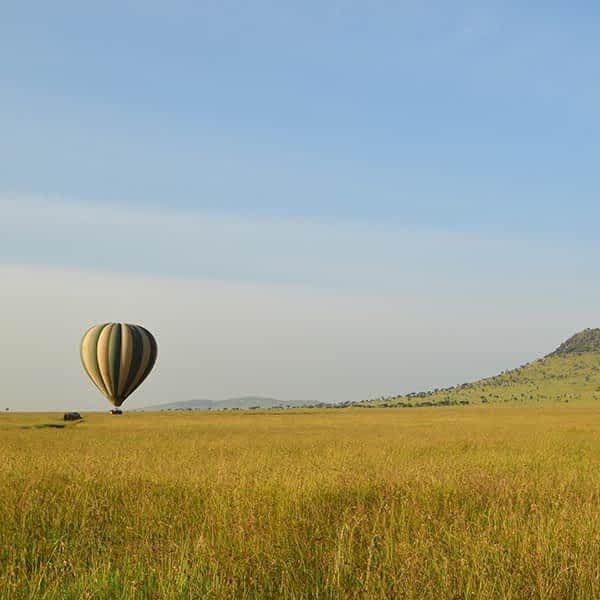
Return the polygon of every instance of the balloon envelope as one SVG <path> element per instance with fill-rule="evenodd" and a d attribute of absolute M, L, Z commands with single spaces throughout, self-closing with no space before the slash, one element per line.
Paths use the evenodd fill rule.
<path fill-rule="evenodd" d="M 84 369 L 94 384 L 107 398 L 117 408 L 145 379 L 153 368 L 157 355 L 157 344 L 151 333 L 141 326 L 121 323 L 106 323 L 91 327 L 83 336 L 80 347 L 81 357 Z"/>

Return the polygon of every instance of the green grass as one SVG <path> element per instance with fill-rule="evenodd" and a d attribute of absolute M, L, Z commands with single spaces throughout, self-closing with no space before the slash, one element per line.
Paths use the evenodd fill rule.
<path fill-rule="evenodd" d="M 32 425 L 56 421 L 53 415 L 0 415 L 0 597 L 4 599 L 307 598 L 482 598 L 564 599 L 600 598 L 600 410 L 592 404 L 444 407 L 433 410 L 349 410 L 276 413 L 85 415 L 85 422 L 76 427 L 35 429 Z"/>
<path fill-rule="evenodd" d="M 551 356 L 490 378 L 445 389 L 361 403 L 366 406 L 395 405 L 405 404 L 416 405 L 424 403 L 440 404 L 448 402 L 452 404 L 467 402 L 471 404 L 495 403 L 562 402 L 600 400 L 600 351 Z"/>

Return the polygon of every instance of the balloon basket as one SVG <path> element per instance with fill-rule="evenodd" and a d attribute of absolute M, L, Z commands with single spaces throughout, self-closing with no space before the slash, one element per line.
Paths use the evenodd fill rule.
<path fill-rule="evenodd" d="M 123 411 L 119 409 L 111 409 L 111 411 L 110 411 L 112 415 L 122 415 L 123 413 Z"/>

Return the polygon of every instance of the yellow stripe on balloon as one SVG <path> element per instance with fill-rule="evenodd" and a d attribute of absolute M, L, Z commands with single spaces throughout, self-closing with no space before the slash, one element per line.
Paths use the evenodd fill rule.
<path fill-rule="evenodd" d="M 97 360 L 102 379 L 110 400 L 114 397 L 113 383 L 110 378 L 110 372 L 108 356 L 110 335 L 114 324 L 110 324 L 105 326 L 99 336 L 97 348 Z"/>
<path fill-rule="evenodd" d="M 97 337 L 98 333 L 105 325 L 97 325 L 92 327 L 87 331 L 82 340 L 80 350 L 82 363 L 86 372 L 94 384 L 104 395 L 109 395 L 104 384 L 97 362 Z"/>

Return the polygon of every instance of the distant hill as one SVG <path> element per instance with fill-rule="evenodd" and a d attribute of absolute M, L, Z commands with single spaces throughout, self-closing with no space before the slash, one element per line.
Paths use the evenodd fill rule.
<path fill-rule="evenodd" d="M 597 328 L 593 329 L 588 328 L 583 331 L 576 334 L 564 342 L 552 353 L 548 356 L 553 356 L 566 355 L 575 353 L 600 352 L 600 329 Z"/>
<path fill-rule="evenodd" d="M 587 329 L 572 336 L 546 357 L 492 377 L 443 389 L 396 396 L 358 403 L 365 407 L 388 406 L 437 406 L 461 404 L 478 404 L 508 402 L 526 402 L 549 401 L 566 402 L 574 400 L 600 400 L 600 329 Z"/>
<path fill-rule="evenodd" d="M 199 399 L 161 404 L 144 408 L 140 410 L 149 411 L 174 410 L 203 410 L 246 409 L 254 409 L 287 408 L 298 407 L 307 405 L 312 403 L 299 401 L 295 402 L 291 401 L 284 401 L 273 398 L 254 396 L 245 396 L 218 401 L 205 399 Z"/>

